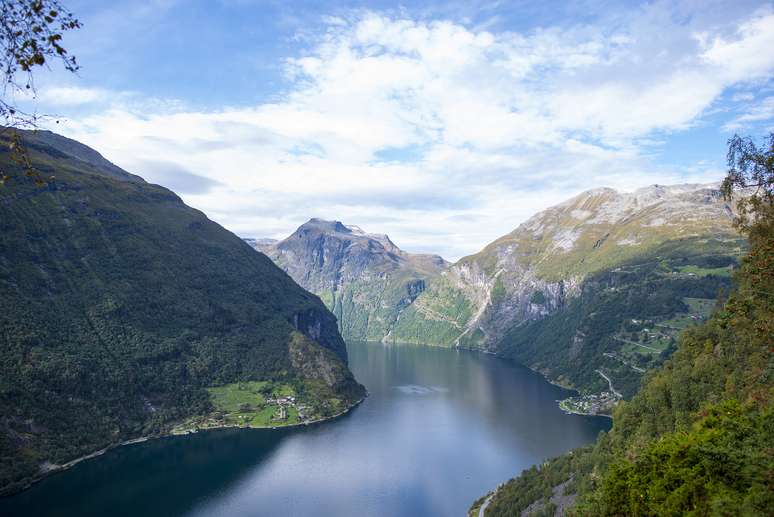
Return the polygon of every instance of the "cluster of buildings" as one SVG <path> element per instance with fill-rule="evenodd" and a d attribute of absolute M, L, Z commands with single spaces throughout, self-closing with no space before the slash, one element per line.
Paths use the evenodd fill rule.
<path fill-rule="evenodd" d="M 278 412 L 272 417 L 272 420 L 281 421 L 286 421 L 288 418 L 288 408 L 293 407 L 297 410 L 299 421 L 303 422 L 310 419 L 309 412 L 311 408 L 305 405 L 297 404 L 297 399 L 293 396 L 288 396 L 284 397 L 279 397 L 275 399 L 267 399 L 265 403 L 279 406 Z"/>
<path fill-rule="evenodd" d="M 613 409 L 620 399 L 619 395 L 610 391 L 603 391 L 602 393 L 572 397 L 559 401 L 560 408 L 566 412 L 571 413 L 589 415 L 610 415 Z"/>

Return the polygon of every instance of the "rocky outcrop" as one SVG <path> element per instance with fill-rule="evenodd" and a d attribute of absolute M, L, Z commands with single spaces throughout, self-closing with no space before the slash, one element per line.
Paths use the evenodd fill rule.
<path fill-rule="evenodd" d="M 579 296 L 590 275 L 639 260 L 655 260 L 651 255 L 666 245 L 676 255 L 725 253 L 738 244 L 738 236 L 733 227 L 733 205 L 724 200 L 716 185 L 655 185 L 626 194 L 607 188 L 592 189 L 535 215 L 509 234 L 498 239 L 479 252 L 450 265 L 438 256 L 406 254 L 385 235 L 367 233 L 357 227 L 313 218 L 284 241 L 247 240 L 255 248 L 269 256 L 302 286 L 320 297 L 339 319 L 339 327 L 346 338 L 380 340 L 478 348 L 498 352 L 498 341 L 514 326 L 551 316 Z"/>
<path fill-rule="evenodd" d="M 584 281 L 592 273 L 612 269 L 622 264 L 637 260 L 670 242 L 677 253 L 724 253 L 736 245 L 739 237 L 734 229 L 732 204 L 724 200 L 716 185 L 655 185 L 628 193 L 621 193 L 609 188 L 593 189 L 535 215 L 511 233 L 495 241 L 478 253 L 462 259 L 429 281 L 426 288 L 392 330 L 390 339 L 439 345 L 475 347 L 494 351 L 497 343 L 507 330 L 524 322 L 542 318 L 554 313 L 579 294 Z"/>
<path fill-rule="evenodd" d="M 291 336 L 288 346 L 289 355 L 292 367 L 302 378 L 320 381 L 335 391 L 340 392 L 351 389 L 352 377 L 344 365 L 329 351 L 318 346 L 304 334 L 295 333 Z"/>
<path fill-rule="evenodd" d="M 439 256 L 406 253 L 396 246 L 387 235 L 366 233 L 358 227 L 345 225 L 338 221 L 311 219 L 282 242 L 263 239 L 244 239 L 247 243 L 268 256 L 304 288 L 318 295 L 338 318 L 340 330 L 347 339 L 380 339 L 387 334 L 403 309 L 411 304 L 424 289 L 427 280 L 449 265 Z"/>
<path fill-rule="evenodd" d="M 292 324 L 294 328 L 308 338 L 334 353 L 346 364 L 347 360 L 347 355 L 346 346 L 341 336 L 336 330 L 336 322 L 329 312 L 323 310 L 310 309 L 294 314 L 292 320 Z"/>

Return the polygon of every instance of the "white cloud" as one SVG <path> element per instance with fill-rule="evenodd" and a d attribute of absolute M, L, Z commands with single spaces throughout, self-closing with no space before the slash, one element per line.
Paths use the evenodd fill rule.
<path fill-rule="evenodd" d="M 769 11 L 763 11 L 758 15 L 740 25 L 732 39 L 727 39 L 720 37 L 713 38 L 702 56 L 706 61 L 716 66 L 726 81 L 733 82 L 752 79 L 770 74 L 772 65 L 772 50 L 774 46 L 774 15 Z M 706 35 L 702 39 L 707 40 Z"/>
<path fill-rule="evenodd" d="M 44 103 L 65 106 L 74 106 L 86 104 L 92 104 L 98 102 L 102 102 L 110 99 L 111 93 L 103 89 L 91 88 L 86 88 L 67 86 L 69 87 L 56 87 L 43 89 L 37 96 L 38 100 Z"/>
<path fill-rule="evenodd" d="M 774 96 L 768 96 L 759 103 L 748 108 L 745 112 L 728 123 L 725 127 L 729 130 L 737 130 L 751 123 L 774 119 Z"/>
<path fill-rule="evenodd" d="M 755 97 L 754 93 L 748 92 L 741 92 L 733 95 L 731 100 L 734 102 L 750 101 L 754 99 Z"/>
<path fill-rule="evenodd" d="M 774 66 L 774 14 L 765 11 L 712 30 L 665 24 L 658 3 L 608 27 L 547 28 L 526 33 L 476 31 L 450 21 L 422 21 L 368 13 L 351 18 L 328 18 L 328 29 L 307 54 L 287 60 L 286 71 L 292 86 L 277 102 L 203 113 L 177 104 L 143 102 L 144 111 L 124 99 L 112 99 L 110 107 L 71 117 L 63 132 L 93 146 L 124 167 L 151 180 L 168 183 L 177 170 L 184 178 L 203 178 L 183 198 L 230 229 L 246 236 L 284 236 L 311 216 L 334 218 L 375 231 L 388 232 L 398 244 L 411 250 L 439 252 L 452 259 L 478 250 L 482 245 L 511 230 L 529 215 L 578 191 L 602 185 L 632 189 L 650 183 L 718 180 L 717 170 L 664 171 L 650 163 L 640 147 L 657 133 L 688 129 L 732 85 L 770 77 Z M 105 92 L 64 88 L 49 93 L 70 105 L 105 101 Z M 737 118 L 739 123 L 769 114 L 765 107 Z M 404 160 L 379 161 L 380 152 L 387 150 Z"/>

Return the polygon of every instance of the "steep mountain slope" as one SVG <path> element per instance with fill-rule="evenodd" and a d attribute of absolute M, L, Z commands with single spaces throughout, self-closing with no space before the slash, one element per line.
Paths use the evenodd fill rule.
<path fill-rule="evenodd" d="M 268 255 L 302 286 L 319 295 L 338 317 L 344 337 L 481 349 L 518 360 L 562 384 L 588 394 L 602 392 L 605 403 L 567 400 L 567 410 L 585 412 L 608 412 L 617 398 L 633 396 L 645 371 L 662 363 L 673 351 L 679 330 L 708 318 L 719 292 L 729 289 L 731 273 L 746 245 L 732 225 L 733 211 L 714 185 L 653 186 L 623 194 L 607 188 L 591 190 L 542 212 L 477 253 L 449 266 L 438 257 L 409 255 L 401 251 L 385 236 L 366 234 L 354 226 L 312 219 L 285 241 L 249 240 L 252 246 Z"/>
<path fill-rule="evenodd" d="M 750 249 L 736 277 L 738 285 L 725 304 L 706 323 L 686 330 L 680 337 L 677 350 L 666 364 L 648 376 L 637 396 L 615 409 L 613 429 L 592 447 L 580 449 L 527 470 L 475 504 L 470 513 L 476 516 L 486 500 L 485 515 L 553 515 L 561 509 L 561 515 L 770 515 L 774 504 L 774 416 L 771 405 L 774 394 L 773 338 L 774 334 L 774 222 L 770 196 L 750 234 Z"/>
<path fill-rule="evenodd" d="M 213 415 L 215 387 L 260 381 L 264 389 L 274 384 L 295 391 L 320 417 L 339 412 L 364 395 L 346 366 L 346 349 L 333 316 L 317 297 L 303 290 L 267 258 L 255 252 L 240 239 L 186 205 L 173 192 L 130 175 L 81 144 L 47 132 L 24 133 L 34 167 L 45 177 L 56 176 L 46 187 L 36 186 L 9 156 L 7 140 L 0 141 L 0 167 L 14 179 L 0 191 L 0 441 L 0 491 L 16 490 L 33 478 L 71 460 L 128 439 L 166 433 L 181 422 Z M 229 422 L 229 415 L 214 414 L 214 422 Z"/>
<path fill-rule="evenodd" d="M 248 243 L 267 255 L 303 287 L 319 296 L 338 318 L 341 332 L 346 339 L 367 340 L 380 340 L 389 335 L 390 330 L 402 312 L 424 290 L 427 279 L 439 273 L 447 264 L 440 256 L 413 254 L 402 251 L 385 235 L 366 233 L 357 227 L 344 225 L 340 222 L 312 219 L 300 227 L 289 237 L 281 241 L 246 239 Z"/>
<path fill-rule="evenodd" d="M 462 259 L 431 284 L 402 319 L 393 333 L 396 340 L 416 341 L 439 345 L 464 345 L 491 348 L 515 324 L 543 317 L 554 312 L 579 293 L 582 282 L 589 274 L 608 270 L 650 254 L 668 242 L 681 243 L 671 252 L 686 255 L 725 253 L 738 247 L 739 238 L 731 225 L 731 210 L 715 187 L 694 185 L 653 186 L 628 194 L 605 188 L 588 191 L 564 203 L 537 214 L 511 233 L 495 241 L 479 253 Z"/>
<path fill-rule="evenodd" d="M 745 243 L 732 226 L 732 210 L 713 185 L 652 186 L 627 194 L 608 189 L 593 189 L 532 217 L 513 232 L 493 242 L 477 254 L 462 259 L 429 282 L 425 291 L 401 315 L 389 338 L 398 341 L 478 348 L 515 358 L 559 382 L 589 392 L 608 390 L 610 377 L 616 386 L 611 390 L 629 396 L 635 392 L 642 374 L 670 354 L 679 328 L 708 316 L 720 288 L 728 288 L 730 273 Z"/>

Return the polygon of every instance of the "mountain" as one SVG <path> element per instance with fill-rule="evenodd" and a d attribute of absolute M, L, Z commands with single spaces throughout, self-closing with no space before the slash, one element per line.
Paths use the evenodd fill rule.
<path fill-rule="evenodd" d="M 653 186 L 627 194 L 606 188 L 591 190 L 536 215 L 509 234 L 498 239 L 476 254 L 463 258 L 427 287 L 393 333 L 397 340 L 417 341 L 439 345 L 465 345 L 491 348 L 515 324 L 541 318 L 554 312 L 580 293 L 583 280 L 593 273 L 612 269 L 654 253 L 667 242 L 679 243 L 676 255 L 682 250 L 691 255 L 727 252 L 729 248 L 736 248 L 741 240 L 732 227 L 731 211 L 715 187 L 695 185 Z"/>
<path fill-rule="evenodd" d="M 732 225 L 734 213 L 715 185 L 653 185 L 627 194 L 606 188 L 592 189 L 535 215 L 508 235 L 503 236 L 476 253 L 450 265 L 437 256 L 408 254 L 398 249 L 386 235 L 370 234 L 338 222 L 312 219 L 284 241 L 248 240 L 253 247 L 269 256 L 299 284 L 319 296 L 337 316 L 342 334 L 347 338 L 474 348 L 512 358 L 541 372 L 553 381 L 579 390 L 584 394 L 607 393 L 612 400 L 634 395 L 645 372 L 661 363 L 673 352 L 679 330 L 708 318 L 719 292 L 731 288 L 731 274 L 746 243 Z M 609 412 L 611 400 L 591 412 Z M 575 400 L 569 410 L 576 410 L 589 401 Z"/>
<path fill-rule="evenodd" d="M 265 238 L 258 239 L 254 238 L 242 238 L 246 243 L 257 250 L 262 251 L 268 250 L 279 242 L 277 239 Z"/>
<path fill-rule="evenodd" d="M 48 471 L 56 470 L 75 459 L 128 440 L 221 425 L 281 425 L 340 413 L 365 394 L 348 370 L 346 349 L 333 316 L 318 298 L 301 288 L 267 258 L 199 212 L 185 205 L 173 192 L 125 172 L 82 144 L 48 132 L 21 132 L 33 166 L 43 176 L 56 178 L 39 187 L 9 154 L 8 136 L 0 136 L 0 168 L 12 178 L 0 191 L 0 471 L 0 493 L 18 489 Z M 267 400 L 276 392 L 293 393 L 305 406 L 276 408 Z"/>
<path fill-rule="evenodd" d="M 677 349 L 669 361 L 652 372 L 632 400 L 619 405 L 614 414 L 612 431 L 600 435 L 596 443 L 526 470 L 474 504 L 468 515 L 504 516 L 509 515 L 738 515 L 769 516 L 774 506 L 774 408 L 774 363 L 772 359 L 772 337 L 774 333 L 774 224 L 769 185 L 753 209 L 759 217 L 747 225 L 750 252 L 744 257 L 735 278 L 737 283 L 728 298 L 706 322 L 687 329 L 679 336 Z"/>
<path fill-rule="evenodd" d="M 256 249 L 267 255 L 301 286 L 318 295 L 338 319 L 342 335 L 347 339 L 362 340 L 380 340 L 387 336 L 402 312 L 425 288 L 427 280 L 442 271 L 448 264 L 439 256 L 407 253 L 398 248 L 386 235 L 367 233 L 355 226 L 348 226 L 336 221 L 311 219 L 283 241 L 245 239 Z"/>
<path fill-rule="evenodd" d="M 427 282 L 426 288 L 403 313 L 390 334 L 390 340 L 481 349 L 519 360 L 562 384 L 590 393 L 608 390 L 628 397 L 636 391 L 641 375 L 671 353 L 679 329 L 709 316 L 719 290 L 730 287 L 730 274 L 746 243 L 732 226 L 733 210 L 714 185 L 656 185 L 625 194 L 608 188 L 590 190 L 535 215 L 509 234 L 501 237 L 476 254 L 464 258 Z"/>

